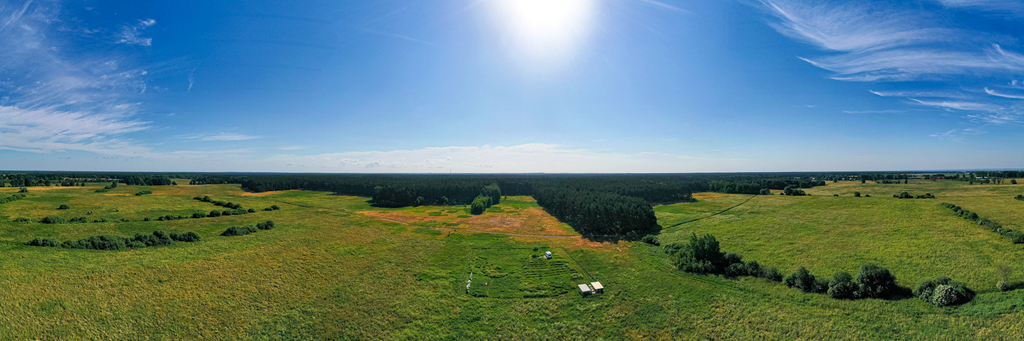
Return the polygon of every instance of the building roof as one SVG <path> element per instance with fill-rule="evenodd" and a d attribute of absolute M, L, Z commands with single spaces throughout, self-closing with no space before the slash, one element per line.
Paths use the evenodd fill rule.
<path fill-rule="evenodd" d="M 583 292 L 589 292 L 591 291 L 590 287 L 586 284 L 579 284 L 578 286 L 580 291 Z"/>
<path fill-rule="evenodd" d="M 603 285 L 599 282 L 592 282 L 591 285 L 595 290 L 601 290 L 603 289 Z"/>

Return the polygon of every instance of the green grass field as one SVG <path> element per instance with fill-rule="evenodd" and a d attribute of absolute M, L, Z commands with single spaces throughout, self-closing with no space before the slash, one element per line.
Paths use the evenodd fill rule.
<path fill-rule="evenodd" d="M 496 298 L 533 298 L 559 296 L 576 292 L 576 284 L 587 283 L 591 281 L 575 261 L 570 258 L 567 250 L 560 248 L 535 248 L 502 248 L 496 249 L 483 248 L 470 250 L 468 272 L 473 276 L 473 282 L 468 291 L 469 296 Z M 543 256 L 547 250 L 553 252 L 553 259 L 547 259 Z"/>
<path fill-rule="evenodd" d="M 1024 202 L 1012 198 L 1024 192 L 1024 185 L 972 185 L 950 181 L 913 181 L 905 185 L 841 183 L 810 189 L 808 197 L 759 196 L 724 213 L 661 231 L 662 244 L 688 240 L 690 233 L 714 233 L 723 248 L 787 273 L 802 265 L 826 279 L 838 269 L 854 273 L 862 263 L 873 262 L 890 269 L 904 286 L 913 286 L 918 280 L 946 274 L 980 292 L 975 301 L 960 307 L 940 308 L 917 299 L 839 301 L 754 278 L 729 279 L 683 273 L 669 265 L 660 248 L 636 242 L 600 243 L 573 238 L 521 237 L 469 232 L 450 228 L 506 224 L 500 231 L 534 228 L 532 222 L 542 221 L 547 227 L 530 231 L 534 234 L 567 234 L 565 225 L 540 219 L 536 204 L 526 197 L 511 198 L 484 215 L 463 218 L 465 206 L 384 209 L 368 206 L 367 199 L 303 191 L 245 193 L 237 185 L 121 186 L 106 193 L 93 192 L 104 184 L 82 188 L 31 188 L 27 198 L 0 207 L 0 339 L 467 339 L 514 339 L 819 340 L 824 339 L 1017 340 L 1024 332 L 1024 289 L 996 292 L 995 263 L 1006 262 L 1016 269 L 1010 283 L 1024 282 L 1024 248 L 954 215 L 938 204 L 949 201 L 1015 229 L 1023 228 Z M 66 240 L 101 234 L 131 235 L 156 230 L 200 233 L 203 241 L 123 251 L 74 250 L 25 246 L 34 237 L 51 237 Z M 751 197 L 743 195 L 698 194 L 696 202 L 655 207 L 661 225 L 668 226 L 719 212 Z M 224 209 L 190 199 L 198 194 L 259 210 L 243 216 L 144 222 L 142 218 Z M 485 286 L 488 299 L 465 295 L 466 274 L 470 269 L 519 280 Z M 50 215 L 108 218 L 111 222 L 55 225 L 11 222 L 20 216 L 34 220 Z M 605 285 L 607 293 L 586 298 L 560 290 L 583 281 L 573 276 L 592 277 Z M 266 220 L 276 221 L 276 229 L 236 237 L 219 237 L 227 227 L 249 225 Z M 535 263 L 533 247 L 572 253 L 565 263 Z M 439 222 L 426 226 L 383 220 L 392 215 Z M 901 190 L 914 194 L 933 193 L 938 199 L 893 199 Z M 0 188 L 0 196 L 18 191 L 14 188 Z M 872 195 L 868 198 L 852 198 L 854 191 Z M 272 204 L 282 207 L 279 211 L 261 211 Z M 56 210 L 61 203 L 71 205 L 71 211 Z M 141 190 L 153 190 L 151 195 L 133 196 Z"/>

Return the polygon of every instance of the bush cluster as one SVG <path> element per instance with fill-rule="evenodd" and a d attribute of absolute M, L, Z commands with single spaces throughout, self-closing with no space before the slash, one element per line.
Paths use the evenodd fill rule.
<path fill-rule="evenodd" d="M 223 236 L 239 236 L 254 233 L 260 230 L 268 230 L 273 229 L 275 225 L 273 221 L 267 220 L 269 221 L 258 223 L 254 226 L 236 227 L 231 227 L 221 234 Z"/>
<path fill-rule="evenodd" d="M 475 215 L 479 215 L 483 213 L 487 208 L 491 207 L 493 203 L 493 199 L 491 197 L 482 195 L 476 197 L 471 204 L 471 214 Z"/>
<path fill-rule="evenodd" d="M 154 193 L 150 190 L 144 190 L 146 191 L 142 191 L 135 193 L 135 196 L 140 196 Z"/>
<path fill-rule="evenodd" d="M 652 235 L 645 235 L 641 240 L 642 242 L 653 245 L 658 246 L 660 246 L 660 242 L 656 236 Z"/>
<path fill-rule="evenodd" d="M 39 223 L 50 224 L 56 224 L 79 223 L 87 223 L 86 218 L 82 217 L 67 219 L 62 217 L 56 216 L 48 216 L 41 219 Z"/>
<path fill-rule="evenodd" d="M 239 204 L 229 202 L 225 202 L 217 200 L 212 200 L 209 196 L 205 196 L 201 197 L 197 196 L 192 199 L 214 204 L 214 205 L 228 208 L 237 210 L 243 207 Z"/>
<path fill-rule="evenodd" d="M 70 206 L 66 204 L 61 204 L 58 208 L 58 210 L 66 210 L 70 209 Z"/>
<path fill-rule="evenodd" d="M 899 292 L 899 287 L 896 283 L 896 277 L 891 274 L 888 269 L 869 263 L 863 265 L 855 278 L 843 271 L 839 271 L 834 274 L 831 280 L 827 281 L 817 278 L 802 266 L 782 280 L 788 287 L 796 288 L 808 293 L 826 294 L 835 299 L 887 298 Z"/>
<path fill-rule="evenodd" d="M 1015 198 L 1016 200 L 1020 200 L 1024 201 L 1024 195 L 1022 195 L 1018 194 Z"/>
<path fill-rule="evenodd" d="M 772 193 L 770 189 L 766 188 L 762 188 L 759 192 L 758 194 L 761 195 L 772 195 Z"/>
<path fill-rule="evenodd" d="M 664 246 L 664 250 L 672 259 L 674 264 L 681 270 L 692 273 L 703 274 L 719 274 L 729 277 L 750 276 L 763 278 L 777 282 L 783 279 L 781 275 L 774 267 L 763 267 L 755 261 L 744 262 L 739 254 L 720 252 L 718 241 L 710 234 L 699 237 L 693 233 L 689 244 L 675 243 Z"/>
<path fill-rule="evenodd" d="M 276 205 L 273 205 L 264 209 L 264 211 L 269 211 L 278 210 L 281 208 Z"/>
<path fill-rule="evenodd" d="M 940 306 L 946 306 L 963 304 L 972 300 L 975 294 L 975 292 L 968 288 L 962 283 L 954 281 L 948 277 L 943 276 L 932 279 L 924 280 L 918 283 L 912 294 L 917 297 L 927 302 Z"/>
<path fill-rule="evenodd" d="M 151 234 L 137 234 L 132 237 L 124 237 L 113 235 L 109 235 L 93 236 L 73 241 L 65 241 L 59 244 L 56 239 L 50 238 L 36 238 L 26 244 L 31 246 L 54 247 L 59 247 L 73 249 L 119 250 L 131 248 L 140 248 L 144 247 L 170 245 L 175 241 L 186 242 L 193 242 L 200 241 L 201 237 L 194 232 L 188 232 L 183 234 L 173 233 L 168 233 L 164 231 L 156 231 Z"/>
<path fill-rule="evenodd" d="M 953 204 L 943 203 L 942 206 L 951 209 L 957 216 L 968 220 L 977 222 L 981 226 L 1010 239 L 1015 244 L 1024 244 L 1024 232 L 1007 228 L 1003 228 L 1001 224 L 991 219 L 980 217 L 977 213 L 971 212 Z"/>
<path fill-rule="evenodd" d="M 16 194 L 8 197 L 2 198 L 0 198 L 0 204 L 3 204 L 14 201 L 19 200 L 25 197 L 27 195 L 21 194 Z"/>
<path fill-rule="evenodd" d="M 789 185 L 784 188 L 783 193 L 784 195 L 793 196 L 803 196 L 807 194 L 804 191 L 799 189 L 799 187 L 793 185 Z"/>
<path fill-rule="evenodd" d="M 898 194 L 899 195 L 895 194 L 893 196 L 894 198 L 905 199 L 928 199 L 935 198 L 932 194 L 928 193 L 921 195 L 914 196 L 905 191 Z"/>

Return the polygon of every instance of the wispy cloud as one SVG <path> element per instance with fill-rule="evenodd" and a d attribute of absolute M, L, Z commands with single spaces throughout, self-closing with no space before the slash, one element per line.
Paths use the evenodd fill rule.
<path fill-rule="evenodd" d="M 152 46 L 152 38 L 141 37 L 142 31 L 156 24 L 156 20 L 151 19 L 141 20 L 135 25 L 124 25 L 121 30 L 120 39 L 115 43 L 122 44 L 148 46 Z"/>
<path fill-rule="evenodd" d="M 990 95 L 1004 98 L 1017 99 L 1024 99 L 1024 95 L 1012 95 L 999 93 L 986 87 L 987 88 L 984 88 L 985 92 L 989 94 Z"/>
<path fill-rule="evenodd" d="M 190 139 L 196 139 L 206 141 L 239 141 L 257 139 L 262 137 L 258 136 L 254 136 L 241 134 L 230 132 L 223 132 L 215 134 L 187 135 L 178 136 L 179 138 Z"/>
<path fill-rule="evenodd" d="M 1002 109 L 1002 107 L 996 106 L 990 104 L 960 101 L 927 101 L 910 98 L 910 100 L 922 105 L 943 108 L 950 109 L 974 111 L 996 111 Z"/>
<path fill-rule="evenodd" d="M 410 37 L 408 36 L 369 29 L 362 29 L 363 32 L 381 35 L 396 38 L 414 42 L 429 45 L 436 46 L 437 44 L 427 41 Z"/>
<path fill-rule="evenodd" d="M 6 28 L 13 22 L 18 21 L 32 3 L 32 0 L 28 0 L 22 5 L 21 9 L 10 14 L 9 18 L 4 23 L 0 28 L 1 31 Z"/>
<path fill-rule="evenodd" d="M 640 1 L 660 8 L 678 12 L 688 14 L 693 14 L 692 12 L 676 6 L 670 5 L 660 1 L 650 0 L 638 0 Z"/>
<path fill-rule="evenodd" d="M 0 82 L 0 149 L 42 153 L 65 151 L 85 151 L 108 155 L 133 156 L 149 153 L 149 149 L 123 136 L 150 128 L 150 123 L 136 119 L 136 112 L 140 104 L 134 100 L 136 95 L 145 91 L 149 71 L 133 65 L 129 59 L 114 52 L 93 53 L 86 57 L 64 54 L 59 51 L 76 44 L 75 39 L 84 39 L 97 44 L 96 38 L 83 33 L 69 34 L 65 26 L 55 26 L 66 22 L 61 17 L 60 6 L 43 1 L 28 1 L 18 7 L 0 6 L 0 47 L 0 67 L 5 79 Z"/>
<path fill-rule="evenodd" d="M 939 0 L 937 1 L 947 7 L 971 10 L 977 10 L 1002 14 L 1013 14 L 1017 15 L 1024 14 L 1024 4 L 1019 1 L 1009 0 Z"/>
<path fill-rule="evenodd" d="M 1003 47 L 1000 43 L 1017 44 L 1013 34 L 1001 32 L 996 28 L 958 23 L 942 7 L 970 10 L 1003 11 L 1024 7 L 1019 1 L 973 0 L 939 0 L 940 6 L 930 6 L 906 2 L 853 1 L 765 0 L 750 0 L 774 18 L 768 23 L 782 34 L 817 47 L 826 52 L 819 56 L 795 56 L 814 66 L 834 72 L 831 79 L 854 82 L 892 82 L 927 81 L 948 88 L 958 87 L 965 91 L 936 91 L 933 84 L 930 90 L 870 91 L 877 96 L 906 98 L 905 102 L 945 110 L 963 111 L 965 118 L 995 124 L 1018 122 L 1019 112 L 1005 99 L 1024 99 L 1024 96 L 1007 95 L 985 88 L 986 96 L 978 89 L 964 89 L 962 83 L 974 84 L 992 82 L 1008 73 L 1014 74 L 1024 72 L 1024 55 Z"/>

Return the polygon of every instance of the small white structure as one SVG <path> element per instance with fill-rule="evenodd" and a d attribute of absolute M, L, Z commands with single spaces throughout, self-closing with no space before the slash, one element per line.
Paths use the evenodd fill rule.
<path fill-rule="evenodd" d="M 590 286 L 593 290 L 594 293 L 603 293 L 603 289 L 604 289 L 603 285 L 599 282 L 592 282 L 590 285 Z"/>
<path fill-rule="evenodd" d="M 551 251 L 546 251 L 545 254 L 545 258 L 547 259 L 551 259 L 553 255 L 552 255 Z"/>
<path fill-rule="evenodd" d="M 591 288 L 586 284 L 579 284 L 578 287 L 581 295 L 586 296 L 591 294 L 592 292 Z"/>

